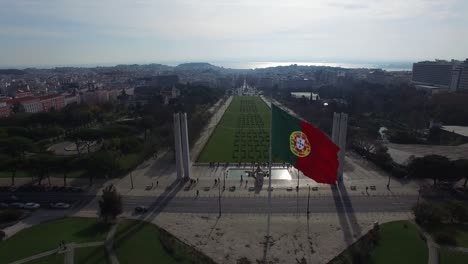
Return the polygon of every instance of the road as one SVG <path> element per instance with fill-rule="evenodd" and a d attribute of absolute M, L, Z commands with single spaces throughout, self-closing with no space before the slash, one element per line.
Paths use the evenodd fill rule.
<path fill-rule="evenodd" d="M 334 195 L 323 196 L 319 197 L 311 197 L 310 202 L 309 209 L 311 213 L 361 213 L 384 212 L 408 212 L 416 202 L 417 196 L 412 195 L 390 196 L 341 196 L 337 190 Z M 123 196 L 123 203 L 124 211 L 130 212 L 137 206 L 146 206 L 154 212 L 183 213 L 217 214 L 219 209 L 217 197 L 181 197 L 175 196 L 170 192 L 157 196 Z M 267 199 L 264 197 L 222 197 L 221 202 L 222 212 L 234 214 L 252 213 L 263 214 L 268 212 Z M 40 203 L 44 206 L 51 202 L 65 201 L 74 203 L 78 206 L 85 206 L 89 209 L 97 209 L 98 207 L 96 196 L 83 194 L 19 194 L 18 196 L 23 202 L 32 201 Z M 306 212 L 307 208 L 307 196 L 293 196 L 275 197 L 272 198 L 272 213 L 279 214 L 294 214 L 298 212 Z M 0 195 L 0 199 L 4 200 L 6 197 Z M 177 187 L 173 190 L 176 191 Z"/>

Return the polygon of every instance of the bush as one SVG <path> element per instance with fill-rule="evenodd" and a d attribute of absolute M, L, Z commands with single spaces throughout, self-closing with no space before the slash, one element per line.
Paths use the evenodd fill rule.
<path fill-rule="evenodd" d="M 448 217 L 448 212 L 443 207 L 430 203 L 426 202 L 422 202 L 412 208 L 415 218 L 416 222 L 422 226 L 427 227 L 435 226 L 439 224 Z"/>
<path fill-rule="evenodd" d="M 444 232 L 437 232 L 434 236 L 437 243 L 442 245 L 455 246 L 457 245 L 457 243 L 455 239 L 451 234 Z"/>
<path fill-rule="evenodd" d="M 1 211 L 0 214 L 0 223 L 6 223 L 16 221 L 20 219 L 22 217 L 23 213 L 21 210 L 13 209 L 8 209 L 4 211 Z"/>

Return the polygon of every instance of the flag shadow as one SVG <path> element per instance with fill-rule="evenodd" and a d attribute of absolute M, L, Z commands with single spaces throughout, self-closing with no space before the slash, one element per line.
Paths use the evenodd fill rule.
<path fill-rule="evenodd" d="M 332 192 L 338 217 L 344 237 L 345 241 L 348 245 L 352 244 L 355 238 L 361 235 L 362 230 L 358 223 L 353 206 L 345 186 L 343 184 L 339 184 L 331 187 Z"/>

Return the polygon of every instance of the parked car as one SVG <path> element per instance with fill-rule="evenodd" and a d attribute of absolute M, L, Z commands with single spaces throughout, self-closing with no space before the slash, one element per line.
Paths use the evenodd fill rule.
<path fill-rule="evenodd" d="M 20 202 L 14 202 L 9 204 L 9 208 L 13 208 L 20 209 L 24 208 L 25 204 Z"/>
<path fill-rule="evenodd" d="M 34 210 L 40 208 L 40 204 L 36 203 L 29 202 L 29 203 L 24 204 L 24 208 L 23 206 L 24 209 Z"/>
<path fill-rule="evenodd" d="M 59 203 L 52 203 L 48 206 L 50 206 L 50 208 L 55 209 L 68 209 L 72 206 L 70 204 L 61 202 L 57 202 Z"/>
<path fill-rule="evenodd" d="M 148 210 L 149 209 L 145 206 L 137 206 L 135 209 L 135 213 L 146 213 Z"/>
<path fill-rule="evenodd" d="M 6 203 L 2 202 L 0 202 L 0 209 L 5 209 L 9 207 L 10 206 Z"/>

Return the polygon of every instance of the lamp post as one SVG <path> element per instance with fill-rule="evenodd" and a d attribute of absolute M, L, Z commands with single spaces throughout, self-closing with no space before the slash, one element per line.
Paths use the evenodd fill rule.
<path fill-rule="evenodd" d="M 221 194 L 220 185 L 218 182 L 218 191 L 219 195 L 218 197 L 219 211 L 218 218 L 222 217 L 221 216 Z"/>
<path fill-rule="evenodd" d="M 226 179 L 227 170 L 225 170 L 223 176 L 224 176 L 223 187 L 223 193 L 225 191 L 225 187 Z"/>
<path fill-rule="evenodd" d="M 307 218 L 309 219 L 310 212 L 309 208 L 310 202 L 310 186 L 308 186 L 308 195 L 307 210 Z"/>
<path fill-rule="evenodd" d="M 421 192 L 421 186 L 419 186 L 418 192 L 417 205 L 419 205 L 420 196 Z"/>

